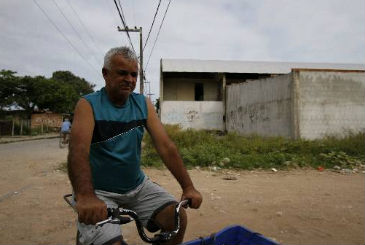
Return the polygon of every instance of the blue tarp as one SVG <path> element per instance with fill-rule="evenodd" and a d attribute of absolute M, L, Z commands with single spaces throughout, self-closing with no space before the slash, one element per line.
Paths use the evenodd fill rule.
<path fill-rule="evenodd" d="M 215 234 L 208 237 L 198 239 L 188 242 L 184 243 L 183 245 L 277 245 L 279 244 L 265 237 L 258 233 L 252 231 L 242 226 L 236 225 L 234 226 L 230 226 L 223 229 Z"/>

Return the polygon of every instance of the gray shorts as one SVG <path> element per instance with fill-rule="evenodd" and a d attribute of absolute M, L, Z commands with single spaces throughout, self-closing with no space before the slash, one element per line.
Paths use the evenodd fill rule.
<path fill-rule="evenodd" d="M 135 211 L 138 215 L 145 228 L 151 232 L 155 232 L 159 229 L 153 221 L 154 216 L 165 207 L 171 204 L 176 203 L 176 199 L 160 186 L 152 181 L 146 176 L 142 183 L 135 189 L 125 194 L 121 194 L 103 191 L 101 190 L 95 190 L 97 197 L 105 202 L 108 208 L 114 208 L 121 207 Z M 96 228 L 94 225 L 87 225 L 78 222 L 78 229 L 80 233 L 79 240 L 81 244 L 94 244 L 94 245 L 117 241 L 121 239 L 121 226 L 117 224 L 106 224 L 101 227 Z"/>

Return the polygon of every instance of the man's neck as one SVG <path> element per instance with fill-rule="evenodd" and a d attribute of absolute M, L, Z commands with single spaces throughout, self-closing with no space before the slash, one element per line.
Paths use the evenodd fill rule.
<path fill-rule="evenodd" d="M 126 102 L 128 98 L 128 96 L 126 97 L 120 97 L 122 96 L 117 97 L 113 96 L 113 94 L 109 92 L 108 91 L 105 87 L 105 89 L 106 93 L 108 97 L 112 104 L 118 107 L 122 107 Z"/>

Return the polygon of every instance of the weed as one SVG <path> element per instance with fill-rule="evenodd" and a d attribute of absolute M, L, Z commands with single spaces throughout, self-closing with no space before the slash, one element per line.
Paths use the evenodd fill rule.
<path fill-rule="evenodd" d="M 223 135 L 213 131 L 187 129 L 189 130 L 182 130 L 178 125 L 165 125 L 165 129 L 178 148 L 185 165 L 189 167 L 198 166 L 202 167 L 217 166 L 228 168 L 250 169 L 259 168 L 284 168 L 315 167 L 322 166 L 329 168 L 337 165 L 341 167 L 352 167 L 365 163 L 365 138 L 364 134 L 350 134 L 344 138 L 329 137 L 319 140 L 293 140 L 280 137 L 262 137 L 255 135 L 241 136 L 234 133 L 230 133 Z M 144 146 L 142 152 L 142 165 L 160 167 L 162 163 L 159 156 L 153 147 L 151 137 L 147 133 L 144 138 Z M 229 160 L 222 163 L 223 159 Z"/>

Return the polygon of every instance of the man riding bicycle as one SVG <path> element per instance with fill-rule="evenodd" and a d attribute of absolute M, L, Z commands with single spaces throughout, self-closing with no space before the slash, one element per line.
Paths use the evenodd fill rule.
<path fill-rule="evenodd" d="M 62 124 L 61 129 L 62 139 L 63 139 L 62 143 L 65 144 L 66 144 L 68 140 L 67 137 L 70 133 L 71 129 L 71 123 L 68 118 L 65 118 L 65 119 Z"/>
<path fill-rule="evenodd" d="M 137 213 L 145 227 L 152 232 L 159 230 L 168 231 L 174 230 L 175 226 L 174 221 L 175 206 L 177 202 L 174 197 L 147 177 L 140 167 L 141 143 L 145 127 L 151 136 L 154 145 L 164 163 L 179 183 L 182 189 L 181 199 L 191 199 L 190 208 L 199 208 L 202 201 L 202 196 L 195 188 L 184 166 L 175 144 L 171 141 L 163 127 L 150 100 L 142 94 L 134 93 L 138 74 L 138 60 L 134 52 L 127 47 L 118 47 L 108 51 L 105 56 L 102 72 L 105 82 L 105 87 L 80 99 L 75 108 L 68 161 L 68 171 L 74 193 L 78 215 L 78 229 L 80 233 L 80 242 L 84 244 L 122 244 L 122 235 L 118 224 L 106 224 L 101 227 L 95 227 L 95 223 L 107 219 L 107 208 L 115 208 L 119 206 L 133 210 Z M 181 227 L 179 233 L 171 240 L 163 244 L 177 244 L 182 242 L 187 222 L 185 210 L 181 213 Z"/>

